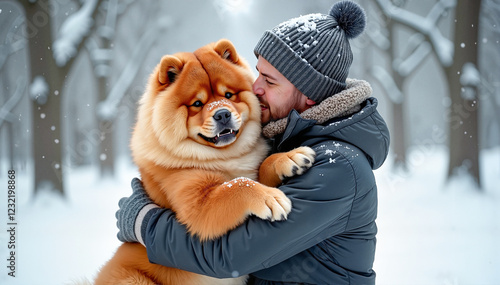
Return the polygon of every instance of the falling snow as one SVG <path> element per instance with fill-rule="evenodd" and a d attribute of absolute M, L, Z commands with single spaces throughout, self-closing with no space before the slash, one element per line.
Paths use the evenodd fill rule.
<path fill-rule="evenodd" d="M 494 152 L 489 152 L 482 156 L 484 187 L 481 196 L 470 190 L 475 186 L 465 183 L 456 183 L 446 187 L 447 151 L 427 152 L 422 165 L 411 165 L 409 173 L 403 174 L 393 171 L 388 163 L 375 172 L 379 186 L 379 228 L 377 254 L 375 268 L 379 284 L 497 284 L 496 270 L 500 267 L 499 249 L 497 239 L 500 229 L 496 220 L 500 198 L 496 190 L 499 183 L 499 168 L 498 159 L 500 152 L 499 148 Z M 91 277 L 95 272 L 113 253 L 120 244 L 116 238 L 115 212 L 119 198 L 130 194 L 129 180 L 137 173 L 135 168 L 118 174 L 116 180 L 109 181 L 101 179 L 94 165 L 89 167 L 65 168 L 66 199 L 42 193 L 35 199 L 30 193 L 33 177 L 23 174 L 18 181 L 20 191 L 19 212 L 23 230 L 18 237 L 22 246 L 19 258 L 19 275 L 12 284 L 65 284 L 84 275 Z M 394 17 L 407 18 L 410 25 L 419 28 L 421 33 L 433 40 L 426 49 L 436 49 L 438 64 L 446 66 L 452 62 L 454 46 L 464 49 L 470 47 L 472 43 L 449 42 L 430 22 L 430 18 L 416 17 L 395 11 Z M 57 39 L 69 44 L 43 48 L 54 53 L 60 64 L 70 58 L 71 48 L 82 34 L 79 29 L 88 27 L 84 25 L 74 25 L 67 34 L 57 29 Z M 47 83 L 51 81 L 48 74 L 23 85 L 29 98 L 43 105 L 46 99 L 62 94 L 63 89 L 53 91 Z M 376 70 L 377 78 L 389 94 L 373 93 L 385 107 L 384 101 L 403 102 L 403 94 L 395 85 L 387 87 L 385 83 L 395 81 Z M 327 143 L 319 150 L 330 163 L 336 163 L 338 153 L 349 153 L 344 143 Z M 425 119 L 408 130 L 411 136 L 417 136 L 419 125 L 425 126 L 432 117 L 433 108 L 423 109 L 414 104 L 410 111 Z M 429 69 L 407 56 L 395 71 L 402 76 L 418 66 L 424 75 Z M 454 71 L 459 75 L 462 85 L 476 86 L 477 77 L 464 68 Z M 486 97 L 470 96 L 467 88 L 463 87 L 461 96 L 476 99 L 487 110 L 495 106 Z M 415 87 L 419 96 L 427 91 L 426 86 L 440 87 L 430 81 L 427 85 L 407 84 L 408 95 L 412 96 Z M 384 27 L 371 26 L 366 36 L 378 37 L 379 42 L 387 38 L 378 31 L 386 32 Z M 125 95 L 130 82 L 142 76 L 140 71 L 115 86 L 128 86 L 116 93 Z M 498 48 L 499 41 L 493 37 L 480 37 L 479 41 L 486 47 Z M 77 252 L 80 256 L 78 267 L 67 262 L 74 254 L 74 242 L 81 245 Z M 451 107 L 452 102 L 447 95 L 434 101 L 441 109 Z M 31 129 L 37 126 L 18 125 L 22 138 L 32 138 Z M 239 185 L 250 187 L 253 182 L 235 179 L 224 183 L 228 187 Z M 289 27 L 305 32 L 318 23 L 308 23 Z M 154 54 L 147 46 L 164 45 L 160 38 L 157 44 L 144 45 L 140 50 L 144 54 Z M 252 46 L 250 31 L 245 30 L 244 36 L 245 40 L 240 46 Z M 117 107 L 110 103 L 103 114 L 117 115 Z M 44 110 L 34 116 L 47 120 L 55 114 Z M 306 49 L 319 43 L 312 37 L 301 46 Z M 66 22 L 72 14 L 60 10 L 61 21 Z M 60 130 L 61 125 L 47 126 L 48 133 Z M 107 154 L 98 152 L 96 158 L 102 161 L 107 160 Z M 49 232 L 42 229 L 49 219 L 53 227 Z M 458 1 L 442 0 L 436 2 L 447 6 Z M 40 158 L 52 161 L 49 155 L 38 155 L 31 159 Z M 486 61 L 495 67 L 496 54 Z M 412 97 L 416 102 L 427 101 L 427 97 Z M 9 16 L 9 9 L 0 10 L 0 16 Z M 350 117 L 331 125 L 341 125 L 354 117 Z M 463 140 L 472 137 L 470 132 L 464 131 Z M 62 168 L 62 164 L 52 164 L 53 170 Z M 445 117 L 435 123 L 440 129 Z M 498 32 L 498 24 L 487 27 Z M 82 8 L 92 1 L 80 1 Z M 419 268 L 420 274 L 412 275 L 414 268 Z M 317 54 L 317 60 L 323 62 L 322 54 Z M 150 65 L 148 58 L 138 61 Z M 319 177 L 329 176 L 329 173 L 318 173 Z M 252 52 L 244 51 L 251 61 Z M 82 119 L 80 125 L 87 122 L 86 114 Z M 52 138 L 53 142 L 61 144 L 61 140 Z M 195 45 L 197 39 L 191 39 L 189 43 Z M 53 274 L 53 268 L 58 268 L 58 274 Z M 485 115 L 486 120 L 493 121 L 489 115 Z M 490 138 L 497 139 L 498 135 L 493 134 Z M 195 48 L 185 43 L 187 49 Z M 11 62 L 21 62 L 12 57 Z M 483 83 L 488 80 L 484 73 Z M 437 256 L 429 261 L 428 256 Z M 78 103 L 77 108 L 86 106 Z M 422 54 L 429 52 L 422 48 Z M 408 282 L 408 276 L 415 277 Z M 257 39 L 262 33 L 259 29 Z M 273 27 L 276 22 L 267 25 Z M 373 87 L 378 87 L 374 80 Z"/>

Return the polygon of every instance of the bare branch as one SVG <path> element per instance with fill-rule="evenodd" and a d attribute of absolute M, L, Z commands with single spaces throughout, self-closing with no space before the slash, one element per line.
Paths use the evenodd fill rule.
<path fill-rule="evenodd" d="M 20 76 L 17 80 L 17 84 L 16 89 L 14 93 L 0 109 L 0 129 L 5 121 L 12 122 L 15 118 L 15 116 L 11 114 L 11 112 L 21 99 L 24 93 L 24 91 L 26 87 L 26 78 Z"/>
<path fill-rule="evenodd" d="M 84 41 L 89 35 L 94 22 L 94 18 L 97 10 L 102 0 L 87 0 L 79 10 L 67 18 L 60 28 L 58 37 L 56 39 L 53 44 L 54 59 L 59 67 L 66 67 L 71 65 L 71 62 L 75 57 L 83 46 Z"/>
<path fill-rule="evenodd" d="M 428 42 L 422 42 L 414 51 L 411 55 L 407 57 L 396 66 L 394 68 L 401 76 L 406 77 L 412 73 L 415 69 L 423 63 L 425 59 L 430 53 L 432 49 Z"/>
<path fill-rule="evenodd" d="M 157 31 L 156 29 L 150 28 L 143 35 L 137 44 L 135 49 L 131 57 L 117 81 L 112 88 L 108 96 L 104 101 L 99 103 L 97 114 L 102 119 L 110 120 L 116 116 L 116 111 L 126 92 L 137 73 L 146 55 L 146 50 L 151 47 L 156 39 Z"/>
<path fill-rule="evenodd" d="M 456 0 L 440 0 L 433 6 L 427 17 L 435 26 L 437 23 L 445 13 L 448 10 L 456 6 Z"/>
<path fill-rule="evenodd" d="M 79 10 L 71 15 L 65 20 L 60 29 L 58 34 L 59 34 L 53 45 L 53 52 L 56 63 L 59 67 L 66 65 L 69 59 L 75 57 L 78 51 L 78 47 L 85 37 L 89 34 L 90 30 L 94 23 L 92 16 L 94 9 L 96 9 L 97 0 L 87 0 Z"/>
<path fill-rule="evenodd" d="M 373 43 L 381 50 L 388 50 L 391 44 L 388 38 L 385 34 L 380 31 L 383 29 L 375 29 L 375 32 L 365 33 Z"/>
<path fill-rule="evenodd" d="M 389 98 L 394 104 L 402 104 L 404 96 L 402 92 L 398 87 L 394 81 L 393 77 L 383 68 L 379 66 L 373 66 L 370 71 L 371 75 L 381 84 L 384 89 L 386 94 Z"/>
<path fill-rule="evenodd" d="M 440 11 L 441 13 L 445 10 L 442 7 L 434 8 L 432 12 L 426 18 L 395 6 L 389 0 L 376 0 L 375 2 L 383 12 L 386 15 L 398 23 L 406 26 L 416 31 L 421 33 L 427 37 L 432 45 L 434 51 L 443 66 L 448 67 L 453 63 L 453 55 L 454 51 L 452 42 L 441 34 L 440 30 L 436 28 L 435 23 L 438 18 L 435 14 Z M 450 0 L 448 1 L 440 1 L 439 3 L 443 2 L 446 8 L 454 7 L 456 1 Z"/>

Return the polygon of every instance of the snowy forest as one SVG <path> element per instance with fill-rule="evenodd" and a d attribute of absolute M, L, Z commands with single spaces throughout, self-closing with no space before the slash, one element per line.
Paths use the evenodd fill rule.
<path fill-rule="evenodd" d="M 192 50 L 222 38 L 230 39 L 252 67 L 257 63 L 252 50 L 263 32 L 290 18 L 310 13 L 327 13 L 336 0 L 189 0 L 185 1 L 81 0 L 0 0 L 0 183 L 1 187 L 0 210 L 4 215 L 0 237 L 0 284 L 63 284 L 82 278 L 91 278 L 119 245 L 114 215 L 120 197 L 131 194 L 130 180 L 138 175 L 130 156 L 129 141 L 136 114 L 137 104 L 150 73 L 163 55 Z M 373 96 L 379 100 L 379 110 L 389 124 L 391 135 L 391 153 L 384 166 L 375 172 L 379 186 L 378 242 L 375 265 L 378 284 L 498 284 L 495 276 L 500 266 L 500 246 L 496 240 L 500 234 L 500 51 L 500 0 L 356 0 L 366 11 L 367 22 L 365 33 L 350 42 L 355 58 L 348 77 L 367 80 L 373 86 Z M 9 195 L 15 195 L 16 247 L 16 277 L 9 275 L 9 213 Z M 11 181 L 16 192 L 9 192 Z"/>

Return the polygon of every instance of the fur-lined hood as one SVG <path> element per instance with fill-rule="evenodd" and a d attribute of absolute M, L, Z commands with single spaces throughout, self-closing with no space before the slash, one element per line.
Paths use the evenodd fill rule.
<path fill-rule="evenodd" d="M 322 141 L 329 140 L 347 142 L 359 148 L 366 154 L 374 169 L 378 168 L 384 162 L 389 150 L 389 132 L 386 124 L 376 109 L 378 103 L 376 99 L 371 96 L 372 90 L 368 82 L 360 80 L 347 79 L 347 89 L 333 96 L 328 98 L 319 104 L 299 114 L 296 110 L 292 110 L 287 118 L 271 122 L 263 127 L 263 134 L 274 141 L 274 151 L 285 151 L 300 145 L 306 145 L 310 146 Z"/>

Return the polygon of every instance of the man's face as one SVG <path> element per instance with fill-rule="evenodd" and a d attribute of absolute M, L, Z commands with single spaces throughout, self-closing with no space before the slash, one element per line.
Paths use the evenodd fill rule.
<path fill-rule="evenodd" d="M 264 58 L 259 56 L 256 68 L 259 73 L 259 75 L 253 85 L 253 92 L 257 95 L 261 104 L 262 116 L 261 114 L 262 124 L 263 124 L 286 117 L 291 110 L 295 109 L 300 113 L 308 108 L 307 101 L 307 97 L 301 93 L 301 92 Z"/>

